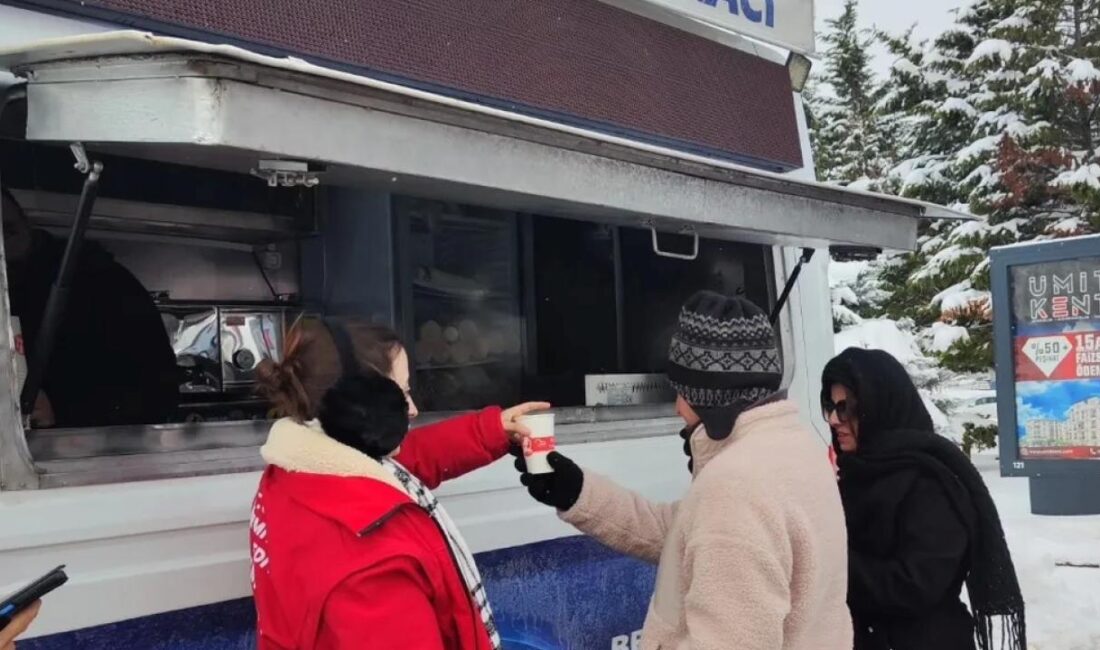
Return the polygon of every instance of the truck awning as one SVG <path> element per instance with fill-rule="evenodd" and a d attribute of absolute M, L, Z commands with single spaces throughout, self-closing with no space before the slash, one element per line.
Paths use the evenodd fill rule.
<path fill-rule="evenodd" d="M 835 244 L 896 249 L 914 248 L 918 218 L 968 218 L 962 214 L 937 205 L 810 182 L 513 113 L 288 58 L 272 58 L 237 48 L 129 31 L 43 41 L 0 54 L 0 66 L 27 80 L 27 140 L 43 142 L 81 142 L 91 150 L 247 173 L 265 159 L 303 160 L 323 165 L 322 184 L 360 186 L 510 209 L 770 244 L 822 247 Z"/>

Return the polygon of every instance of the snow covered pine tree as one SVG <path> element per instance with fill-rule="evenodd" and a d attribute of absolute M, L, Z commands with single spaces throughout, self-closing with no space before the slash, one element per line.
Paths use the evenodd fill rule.
<path fill-rule="evenodd" d="M 913 44 L 907 36 L 885 39 L 897 60 L 874 112 L 879 123 L 888 126 L 898 157 L 879 186 L 885 190 L 967 208 L 979 218 L 972 222 L 938 222 L 924 226 L 918 252 L 883 256 L 868 271 L 874 302 L 863 310 L 897 319 L 911 316 L 924 329 L 940 321 L 964 327 L 947 348 L 938 350 L 942 366 L 957 371 L 988 371 L 992 366 L 987 253 L 991 246 L 1030 239 L 1059 237 L 1100 231 L 1100 160 L 1097 155 L 1100 113 L 1100 0 L 980 0 L 960 14 L 955 25 L 928 45 Z M 829 146 L 822 137 L 815 146 Z"/>
<path fill-rule="evenodd" d="M 814 103 L 812 108 L 815 163 L 819 179 L 845 185 L 867 188 L 883 175 L 890 162 L 889 146 L 880 127 L 876 108 L 878 88 L 870 68 L 869 51 L 873 38 L 867 31 L 857 27 L 857 0 L 846 0 L 843 13 L 836 19 L 827 21 L 828 30 L 823 38 L 827 46 L 824 77 L 818 80 L 811 92 Z"/>

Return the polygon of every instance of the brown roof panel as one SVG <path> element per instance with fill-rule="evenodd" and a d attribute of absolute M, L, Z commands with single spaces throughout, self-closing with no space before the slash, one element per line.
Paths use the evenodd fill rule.
<path fill-rule="evenodd" d="M 296 55 L 316 63 L 391 80 L 524 113 L 538 115 L 692 152 L 780 170 L 803 166 L 789 77 L 784 66 L 592 0 L 464 0 L 460 3 L 417 0 L 29 0 L 24 5 L 48 5 L 52 10 L 110 20 L 157 32 L 208 41 L 232 43 L 263 52 Z"/>

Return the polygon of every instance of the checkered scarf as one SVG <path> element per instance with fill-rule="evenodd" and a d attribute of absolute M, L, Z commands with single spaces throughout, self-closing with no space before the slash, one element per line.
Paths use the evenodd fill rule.
<path fill-rule="evenodd" d="M 454 558 L 473 601 L 479 610 L 480 616 L 489 637 L 493 650 L 502 650 L 502 642 L 483 583 L 472 554 L 453 521 L 431 491 L 401 465 L 391 459 L 385 459 L 381 464 L 400 482 L 407 492 L 436 523 L 444 534 Z"/>

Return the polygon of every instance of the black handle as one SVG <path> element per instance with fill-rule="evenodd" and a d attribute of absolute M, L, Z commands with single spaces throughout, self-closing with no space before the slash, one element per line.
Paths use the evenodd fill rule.
<path fill-rule="evenodd" d="M 770 315 L 769 321 L 774 326 L 778 320 L 783 307 L 788 300 L 791 292 L 800 274 L 804 264 L 809 262 L 812 258 L 816 251 L 812 248 L 803 248 L 802 254 L 800 259 L 790 276 Z"/>

